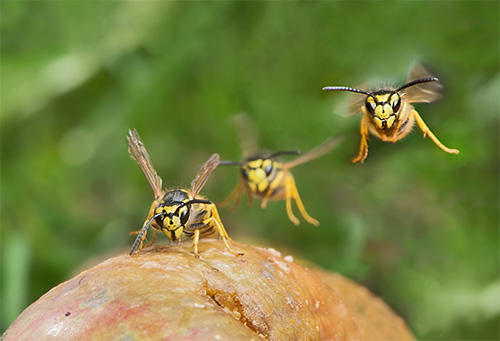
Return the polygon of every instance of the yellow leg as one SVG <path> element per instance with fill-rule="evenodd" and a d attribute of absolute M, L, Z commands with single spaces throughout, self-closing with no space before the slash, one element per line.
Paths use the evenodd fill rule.
<path fill-rule="evenodd" d="M 368 124 L 366 116 L 364 106 L 363 108 L 363 116 L 362 118 L 360 130 L 361 134 L 361 141 L 359 150 L 358 155 L 354 158 L 352 159 L 352 163 L 360 162 L 363 163 L 367 156 L 368 152 L 368 144 L 367 142 L 369 138 L 368 131 Z"/>
<path fill-rule="evenodd" d="M 457 154 L 460 152 L 456 149 L 452 149 L 448 148 L 441 143 L 431 131 L 417 112 L 414 108 L 411 112 L 411 113 L 415 118 L 417 122 L 418 125 L 422 131 L 424 135 L 424 139 L 425 138 L 427 134 L 439 148 L 448 153 Z"/>
<path fill-rule="evenodd" d="M 207 225 L 211 223 L 215 224 L 216 229 L 217 233 L 221 236 L 227 248 L 231 249 L 228 243 L 232 239 L 228 235 L 221 221 L 217 210 L 215 204 L 212 207 L 212 216 L 209 218 L 203 221 L 203 225 Z M 200 234 L 199 230 L 195 230 L 193 244 L 195 257 L 198 258 L 198 243 Z"/>
<path fill-rule="evenodd" d="M 228 242 L 227 243 L 228 239 L 230 242 L 231 238 L 228 235 L 222 223 L 216 207 L 217 206 L 213 205 L 212 210 L 212 217 L 208 219 L 211 220 L 215 223 L 217 231 L 224 241 L 228 249 L 229 247 L 230 249 Z"/>
<path fill-rule="evenodd" d="M 241 197 L 242 190 L 241 186 L 241 182 L 240 182 L 233 192 L 228 196 L 228 198 L 218 204 L 219 207 L 224 207 L 231 203 L 231 202 L 236 196 L 236 200 L 234 204 L 230 209 L 231 211 L 239 204 Z"/>
<path fill-rule="evenodd" d="M 286 207 L 287 213 L 289 218 L 296 226 L 300 224 L 299 220 L 297 219 L 293 213 L 292 206 L 291 202 L 293 197 L 293 192 L 292 188 L 294 187 L 294 182 L 293 178 L 290 173 L 285 180 L 284 187 L 285 185 Z"/>
<path fill-rule="evenodd" d="M 261 202 L 261 209 L 265 209 L 267 207 L 268 199 L 269 201 L 269 196 L 267 196 L 263 198 Z"/>
<path fill-rule="evenodd" d="M 153 245 L 156 239 L 156 230 L 157 229 L 153 228 L 153 237 L 151 242 L 146 245 L 145 246 L 145 247 L 149 247 L 149 246 Z"/>
<path fill-rule="evenodd" d="M 195 258 L 199 258 L 198 251 L 199 236 L 200 234 L 199 230 L 195 230 L 194 233 L 193 245 L 194 249 L 194 254 Z"/>
<path fill-rule="evenodd" d="M 298 225 L 298 219 L 296 223 L 295 223 L 292 217 L 296 219 L 293 215 L 291 205 L 291 199 L 294 199 L 299 210 L 301 214 L 307 222 L 315 226 L 319 226 L 319 222 L 315 219 L 310 216 L 305 209 L 305 208 L 300 197 L 293 177 L 290 174 L 285 180 L 285 185 L 287 189 L 287 212 L 291 221 L 297 225 Z"/>
<path fill-rule="evenodd" d="M 250 206 L 252 203 L 252 196 L 248 189 L 247 189 L 243 180 L 241 178 L 236 189 L 231 193 L 227 199 L 217 205 L 220 207 L 224 207 L 228 205 L 235 197 L 236 199 L 233 205 L 229 210 L 230 212 L 234 210 L 238 205 L 239 205 L 243 190 L 244 188 L 248 196 L 248 205 Z"/>
<path fill-rule="evenodd" d="M 253 202 L 253 196 L 251 192 L 247 186 L 243 184 L 242 185 L 244 188 L 248 197 L 248 206 L 251 206 Z"/>

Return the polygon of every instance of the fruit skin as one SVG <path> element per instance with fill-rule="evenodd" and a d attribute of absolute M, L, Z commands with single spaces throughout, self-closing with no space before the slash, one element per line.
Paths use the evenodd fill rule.
<path fill-rule="evenodd" d="M 136 339 L 215 340 L 259 339 L 263 337 L 275 340 L 296 339 L 333 339 L 337 340 L 374 339 L 415 339 L 400 318 L 396 315 L 379 299 L 370 294 L 366 289 L 340 276 L 320 270 L 310 270 L 295 263 L 288 257 L 283 258 L 276 250 L 259 248 L 232 242 L 230 252 L 222 241 L 204 240 L 200 244 L 200 259 L 193 256 L 190 242 L 149 248 L 134 256 L 124 255 L 112 258 L 55 287 L 26 309 L 7 330 L 2 338 L 6 340 L 63 338 L 68 339 Z M 336 290 L 327 283 L 339 286 L 340 290 Z M 378 323 L 370 325 L 370 317 Z"/>

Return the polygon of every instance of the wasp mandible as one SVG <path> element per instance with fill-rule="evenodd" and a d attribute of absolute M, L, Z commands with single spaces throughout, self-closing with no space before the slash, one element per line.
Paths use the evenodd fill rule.
<path fill-rule="evenodd" d="M 155 194 L 155 199 L 152 204 L 147 218 L 141 230 L 130 232 L 138 235 L 129 253 L 131 256 L 137 249 L 141 250 L 149 227 L 153 226 L 153 240 L 145 246 L 151 246 L 156 238 L 156 230 L 163 231 L 171 241 L 180 241 L 182 236 L 193 237 L 194 256 L 198 258 L 198 246 L 199 238 L 211 235 L 217 232 L 222 238 L 228 248 L 230 239 L 221 221 L 216 207 L 214 203 L 206 199 L 199 194 L 213 170 L 219 165 L 220 159 L 219 154 L 213 154 L 199 170 L 189 190 L 182 189 L 164 190 L 162 186 L 162 180 L 155 170 L 145 147 L 137 131 L 132 129 L 127 137 L 130 155 L 137 161 L 146 177 Z"/>
<path fill-rule="evenodd" d="M 411 70 L 406 84 L 398 88 L 389 87 L 366 91 L 354 88 L 341 86 L 328 86 L 321 89 L 329 91 L 345 91 L 357 93 L 365 96 L 352 101 L 350 113 L 352 115 L 362 111 L 361 130 L 361 142 L 358 155 L 351 161 L 363 163 L 368 153 L 368 146 L 369 132 L 385 142 L 395 142 L 403 138 L 409 133 L 416 122 L 425 136 L 429 136 L 435 144 L 447 153 L 458 154 L 458 150 L 449 148 L 443 145 L 430 130 L 411 103 L 432 103 L 441 97 L 439 92 L 440 86 L 437 78 L 432 76 L 422 65 L 415 64 Z"/>
<path fill-rule="evenodd" d="M 299 221 L 292 211 L 292 200 L 295 202 L 301 214 L 308 223 L 318 226 L 319 222 L 308 214 L 299 195 L 294 178 L 290 171 L 292 168 L 320 157 L 330 152 L 340 141 L 340 137 L 336 136 L 325 141 L 317 147 L 302 155 L 290 162 L 284 163 L 279 160 L 279 156 L 286 155 L 300 154 L 300 151 L 281 151 L 269 153 L 253 153 L 242 162 L 234 161 L 221 161 L 219 165 L 235 165 L 239 166 L 241 176 L 236 188 L 229 196 L 226 200 L 219 204 L 221 206 L 227 206 L 234 198 L 235 200 L 232 210 L 239 204 L 243 190 L 248 195 L 248 203 L 251 205 L 253 197 L 258 197 L 262 199 L 261 208 L 266 208 L 268 201 L 285 200 L 287 213 L 289 218 L 295 225 L 299 225 Z M 256 139 L 250 128 L 252 125 L 244 114 L 239 114 L 234 117 L 234 121 L 240 134 L 240 142 L 244 151 L 244 155 L 249 153 L 246 151 L 251 147 L 255 150 L 256 143 Z"/>

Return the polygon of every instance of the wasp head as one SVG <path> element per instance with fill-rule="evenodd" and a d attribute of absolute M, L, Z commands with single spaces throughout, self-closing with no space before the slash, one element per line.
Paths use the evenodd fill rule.
<path fill-rule="evenodd" d="M 189 219 L 190 213 L 190 202 L 194 199 L 189 196 L 187 192 L 183 190 L 174 190 L 166 193 L 155 210 L 156 217 L 155 222 L 171 241 L 175 241 L 180 238 Z"/>
<path fill-rule="evenodd" d="M 367 96 L 365 100 L 365 106 L 368 112 L 372 117 L 377 127 L 383 130 L 387 130 L 393 127 L 394 123 L 398 121 L 400 115 L 401 103 L 401 97 L 397 91 L 381 90 Z"/>
<path fill-rule="evenodd" d="M 270 183 L 275 177 L 277 172 L 282 168 L 282 164 L 270 157 L 271 158 L 259 158 L 251 160 L 246 162 L 240 166 L 241 173 L 251 191 L 257 193 L 261 193 L 265 192 L 268 188 Z"/>

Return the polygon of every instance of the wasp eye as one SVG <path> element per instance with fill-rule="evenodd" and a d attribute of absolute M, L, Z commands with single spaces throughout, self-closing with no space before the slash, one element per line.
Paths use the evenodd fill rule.
<path fill-rule="evenodd" d="M 377 106 L 375 99 L 371 96 L 369 96 L 366 98 L 365 105 L 366 107 L 371 114 L 374 115 L 376 106 Z"/>
<path fill-rule="evenodd" d="M 269 163 L 265 168 L 265 170 L 266 176 L 270 176 L 271 173 L 273 169 L 272 163 Z"/>
<path fill-rule="evenodd" d="M 396 113 L 400 110 L 401 103 L 399 95 L 395 94 L 392 98 L 393 98 L 391 105 L 392 105 L 393 112 Z"/>
<path fill-rule="evenodd" d="M 163 226 L 163 221 L 165 216 L 163 215 L 159 216 L 158 215 L 155 219 L 156 224 L 160 226 Z"/>
<path fill-rule="evenodd" d="M 248 179 L 248 173 L 249 173 L 248 169 L 244 168 L 242 168 L 241 171 L 242 174 L 245 179 Z"/>
<path fill-rule="evenodd" d="M 184 226 L 187 222 L 189 218 L 189 215 L 190 211 L 189 207 L 185 207 L 187 208 L 181 212 L 180 219 L 181 225 L 183 225 Z"/>

